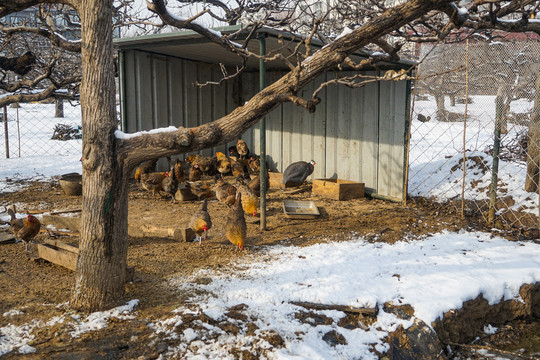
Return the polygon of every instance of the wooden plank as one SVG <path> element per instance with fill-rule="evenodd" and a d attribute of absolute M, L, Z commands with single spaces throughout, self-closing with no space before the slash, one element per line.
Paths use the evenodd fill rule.
<path fill-rule="evenodd" d="M 51 215 L 43 215 L 42 219 L 42 223 L 48 225 L 50 224 L 54 225 L 56 229 L 66 229 L 80 232 L 81 224 L 81 217 L 70 217 Z"/>
<path fill-rule="evenodd" d="M 0 232 L 0 244 L 6 244 L 15 242 L 15 237 L 12 233 L 6 232 Z"/>
<path fill-rule="evenodd" d="M 45 243 L 46 244 L 38 244 L 38 256 L 43 259 L 55 264 L 62 266 L 74 271 L 76 269 L 78 258 L 78 253 L 59 248 L 49 244 Z"/>
<path fill-rule="evenodd" d="M 276 187 L 280 188 L 282 184 L 283 177 L 283 173 L 271 172 L 269 172 L 269 182 L 271 187 Z"/>
<path fill-rule="evenodd" d="M 69 213 L 73 213 L 82 212 L 82 209 L 70 209 L 72 210 L 67 209 L 66 210 L 62 210 L 50 212 L 50 215 L 56 215 Z"/>
<path fill-rule="evenodd" d="M 370 316 L 375 316 L 379 313 L 377 308 L 359 308 L 343 305 L 322 304 L 316 303 L 306 302 L 290 301 L 291 304 L 309 309 L 318 310 L 334 310 L 348 313 L 352 313 L 365 315 Z"/>
<path fill-rule="evenodd" d="M 142 233 L 143 236 L 151 236 L 171 238 L 176 240 L 180 240 L 184 241 L 185 234 L 183 234 L 183 229 L 150 225 L 143 225 L 139 228 L 140 232 L 139 237 Z"/>
<path fill-rule="evenodd" d="M 67 244 L 63 242 L 56 240 L 48 239 L 43 240 L 47 244 L 57 248 L 61 249 L 78 254 L 79 254 L 79 248 L 75 246 Z"/>

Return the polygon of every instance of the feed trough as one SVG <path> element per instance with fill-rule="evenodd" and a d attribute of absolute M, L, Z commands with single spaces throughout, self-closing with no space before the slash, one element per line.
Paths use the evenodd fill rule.
<path fill-rule="evenodd" d="M 318 208 L 313 201 L 284 200 L 283 201 L 283 207 L 285 215 L 290 218 L 295 219 L 314 219 L 321 215 Z"/>
<path fill-rule="evenodd" d="M 66 195 L 75 195 L 77 196 L 82 195 L 82 175 L 75 173 L 68 173 L 70 174 L 65 174 L 60 177 L 59 182 L 60 185 L 64 191 Z"/>

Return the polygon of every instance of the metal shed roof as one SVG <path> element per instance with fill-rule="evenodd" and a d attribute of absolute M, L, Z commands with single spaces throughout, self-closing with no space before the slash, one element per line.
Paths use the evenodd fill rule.
<path fill-rule="evenodd" d="M 240 66 L 243 60 L 239 55 L 235 54 L 212 42 L 194 31 L 181 31 L 172 33 L 157 34 L 117 39 L 113 42 L 121 50 L 129 50 L 133 49 L 171 56 L 183 59 L 208 63 L 222 63 L 227 66 Z M 305 39 L 301 35 L 270 28 L 264 27 L 257 31 L 257 35 L 264 34 L 266 38 L 267 56 L 280 52 L 292 63 L 296 63 L 296 57 L 291 56 L 300 42 Z M 239 26 L 228 26 L 214 29 L 216 31 L 229 35 L 235 33 L 233 41 L 244 44 L 249 34 L 248 30 Z M 398 62 L 382 62 L 377 65 L 382 69 L 395 69 L 408 68 L 416 63 L 412 61 L 402 60 Z M 288 70 L 289 68 L 284 60 L 273 60 L 266 63 L 266 70 Z M 258 70 L 260 61 L 254 57 L 250 57 L 247 62 L 247 70 Z M 254 53 L 259 54 L 259 43 L 255 37 L 249 42 L 247 49 Z M 354 60 L 359 61 L 368 57 L 371 53 L 361 50 L 350 57 Z M 317 39 L 312 39 L 310 46 L 316 49 L 324 46 L 323 42 Z M 299 51 L 304 52 L 305 48 L 302 44 Z"/>

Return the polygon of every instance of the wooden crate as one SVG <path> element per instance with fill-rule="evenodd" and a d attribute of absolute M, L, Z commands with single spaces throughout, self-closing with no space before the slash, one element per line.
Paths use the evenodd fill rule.
<path fill-rule="evenodd" d="M 283 173 L 275 172 L 269 172 L 269 182 L 271 187 L 278 187 L 278 188 L 282 187 Z"/>
<path fill-rule="evenodd" d="M 312 193 L 336 200 L 347 200 L 365 197 L 364 193 L 366 184 L 347 180 L 337 179 L 313 179 Z"/>
<path fill-rule="evenodd" d="M 55 264 L 65 267 L 71 270 L 75 271 L 77 264 L 79 253 L 78 247 L 72 246 L 59 241 L 52 240 L 48 240 L 47 242 L 42 244 L 38 244 L 38 256 L 43 259 Z"/>
<path fill-rule="evenodd" d="M 76 270 L 79 254 L 79 248 L 56 240 L 46 240 L 45 243 L 38 244 L 38 257 L 55 264 L 65 267 L 73 271 Z M 132 282 L 134 279 L 134 267 L 126 267 L 126 282 Z"/>

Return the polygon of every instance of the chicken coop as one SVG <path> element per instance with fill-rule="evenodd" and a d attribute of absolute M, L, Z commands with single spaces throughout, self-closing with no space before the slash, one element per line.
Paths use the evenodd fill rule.
<path fill-rule="evenodd" d="M 291 162 L 314 159 L 316 164 L 312 179 L 341 179 L 365 183 L 366 194 L 399 200 L 404 197 L 404 188 L 409 100 L 411 84 L 409 80 L 373 82 L 359 88 L 331 85 L 318 94 L 322 100 L 314 113 L 308 113 L 305 109 L 289 103 L 282 104 L 266 116 L 265 134 L 267 165 L 271 171 L 282 172 Z M 122 131 L 133 132 L 168 126 L 194 127 L 222 117 L 238 106 L 243 104 L 259 91 L 261 77 L 270 85 L 290 70 L 283 60 L 268 61 L 261 70 L 258 58 L 247 59 L 246 69 L 240 77 L 219 83 L 225 69 L 231 75 L 243 60 L 192 31 L 179 32 L 118 39 L 114 41 L 119 51 L 119 61 Z M 287 58 L 303 39 L 289 33 L 263 27 L 248 43 L 247 49 L 258 54 L 263 48 L 268 55 L 280 52 Z M 298 95 L 307 98 L 324 82 L 339 76 L 353 75 L 357 73 L 345 68 L 326 73 L 310 84 Z M 380 75 L 389 70 L 409 69 L 414 63 L 407 61 L 378 63 L 377 67 L 362 73 L 367 76 Z M 261 142 L 260 123 L 241 135 L 253 152 L 259 155 Z M 215 29 L 223 34 L 236 33 L 235 42 L 244 44 L 249 33 L 238 26 Z M 229 143 L 218 147 L 201 151 L 201 155 L 212 156 L 217 150 L 226 153 Z M 359 52 L 350 57 L 357 61 L 367 58 L 366 53 Z M 321 42 L 312 40 L 311 49 L 323 46 Z M 204 86 L 196 86 L 207 82 L 217 83 Z"/>

